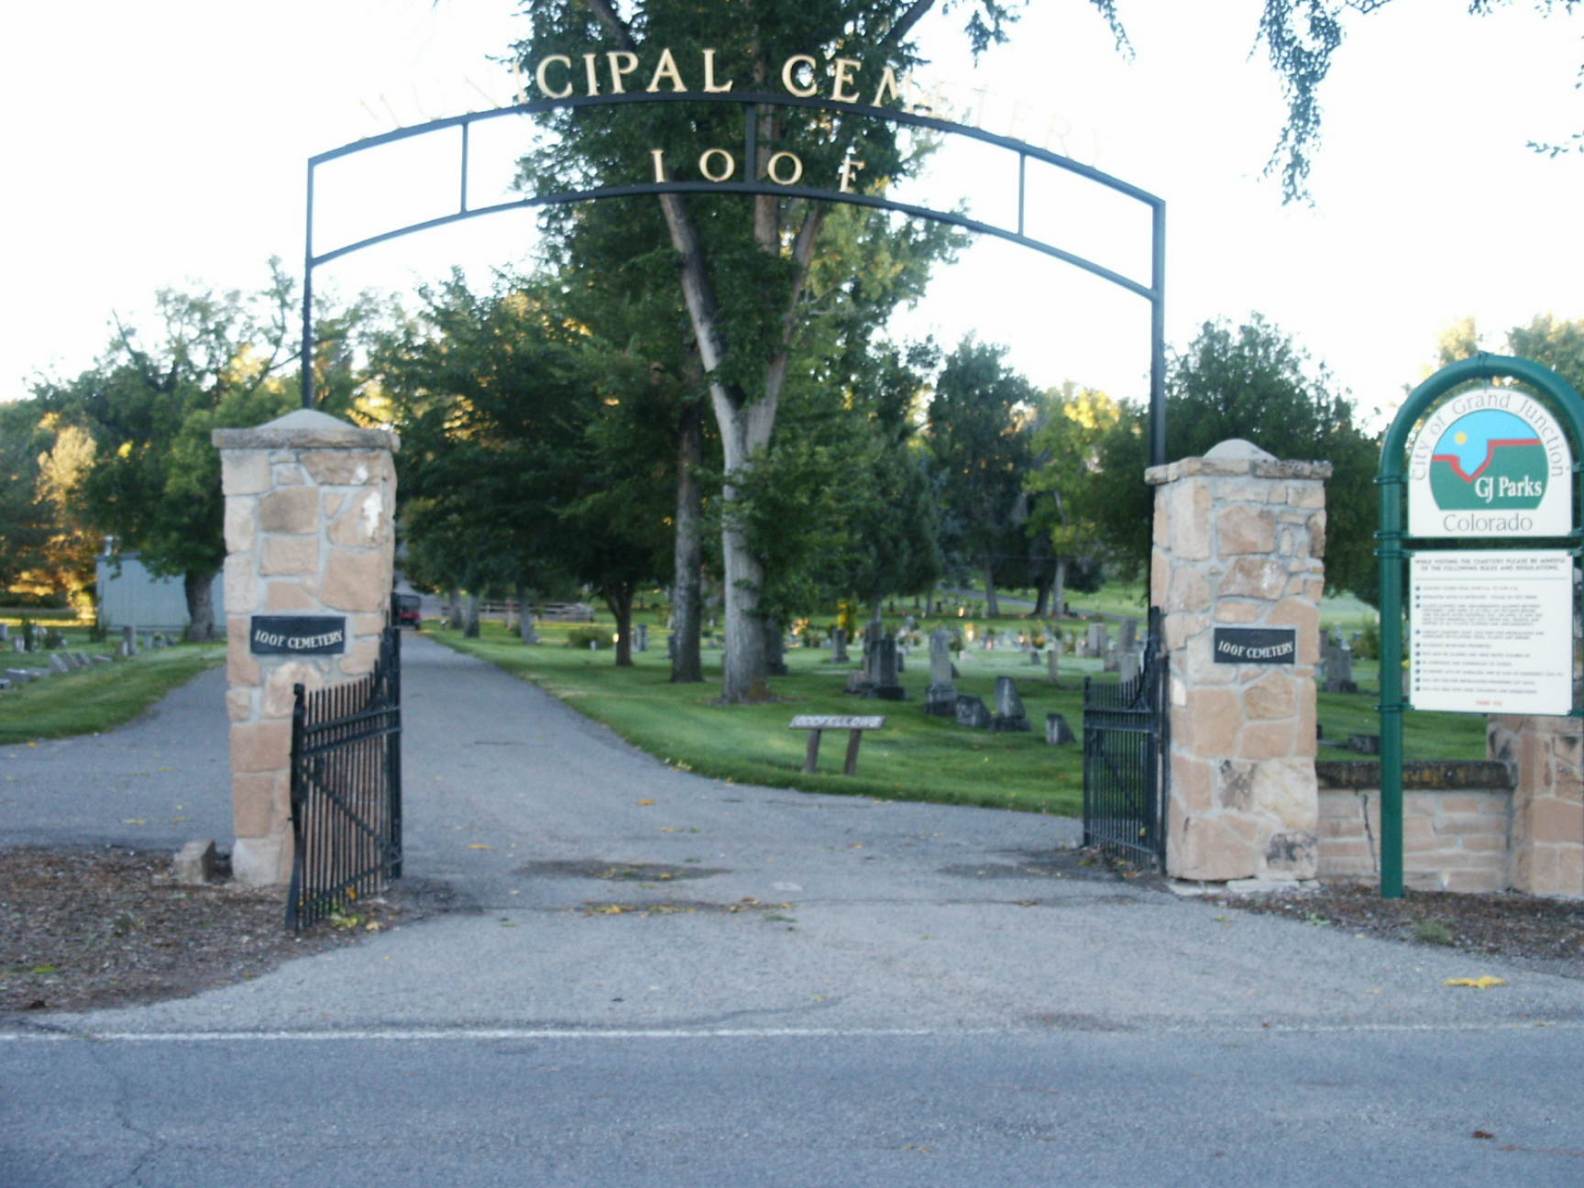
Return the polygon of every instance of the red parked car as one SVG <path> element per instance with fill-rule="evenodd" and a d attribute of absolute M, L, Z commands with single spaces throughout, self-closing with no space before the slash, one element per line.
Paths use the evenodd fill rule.
<path fill-rule="evenodd" d="M 396 624 L 400 627 L 411 626 L 416 630 L 421 628 L 420 600 L 419 596 L 410 594 L 397 594 L 392 597 Z"/>

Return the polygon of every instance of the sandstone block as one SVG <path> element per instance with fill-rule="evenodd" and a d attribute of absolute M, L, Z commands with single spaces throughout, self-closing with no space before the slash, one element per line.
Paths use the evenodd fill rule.
<path fill-rule="evenodd" d="M 316 575 L 319 569 L 320 540 L 315 536 L 282 535 L 265 537 L 258 571 L 264 576 Z"/>
<path fill-rule="evenodd" d="M 270 835 L 283 820 L 289 827 L 289 773 L 284 769 L 277 772 L 237 773 L 232 776 L 232 798 L 235 829 L 238 837 L 258 837 Z"/>
<path fill-rule="evenodd" d="M 173 878 L 176 883 L 186 885 L 203 885 L 214 877 L 217 856 L 215 842 L 211 839 L 190 841 L 184 844 L 175 856 L 173 862 Z"/>
<path fill-rule="evenodd" d="M 1293 716 L 1297 709 L 1296 679 L 1283 672 L 1273 672 L 1246 689 L 1243 695 L 1245 715 L 1251 720 L 1283 719 Z"/>
<path fill-rule="evenodd" d="M 226 701 L 229 722 L 247 722 L 254 716 L 253 689 L 245 684 L 227 689 Z"/>
<path fill-rule="evenodd" d="M 1318 842 L 1313 833 L 1305 831 L 1286 831 L 1273 834 L 1266 843 L 1263 872 L 1268 875 L 1300 879 L 1314 878 L 1318 865 Z"/>
<path fill-rule="evenodd" d="M 303 463 L 316 483 L 328 486 L 341 486 L 364 485 L 374 481 L 388 480 L 392 474 L 390 453 L 379 451 L 329 449 L 306 451 L 302 454 Z"/>
<path fill-rule="evenodd" d="M 228 496 L 225 501 L 224 520 L 224 534 L 228 553 L 248 553 L 255 547 L 256 535 L 255 523 L 257 499 L 253 497 Z"/>
<path fill-rule="evenodd" d="M 1567 842 L 1577 844 L 1584 843 L 1584 812 L 1578 805 L 1553 797 L 1538 797 L 1531 804 L 1529 818 L 1530 834 L 1534 841 L 1541 844 Z"/>
<path fill-rule="evenodd" d="M 1215 767 L 1212 763 L 1184 755 L 1174 754 L 1171 758 L 1171 797 L 1181 803 L 1187 814 L 1198 816 L 1208 813 L 1216 807 L 1214 785 Z"/>
<path fill-rule="evenodd" d="M 267 455 L 264 451 L 250 450 L 222 450 L 222 491 L 228 497 L 239 495 L 254 495 L 269 491 L 272 485 L 271 470 Z"/>
<path fill-rule="evenodd" d="M 307 486 L 277 488 L 260 499 L 258 513 L 259 528 L 265 533 L 300 534 L 317 533 L 319 528 L 319 495 L 317 489 Z"/>
<path fill-rule="evenodd" d="M 1178 867 L 1167 872 L 1174 877 L 1200 881 L 1221 881 L 1253 877 L 1259 869 L 1261 853 L 1258 843 L 1258 831 L 1254 822 L 1240 816 L 1222 813 L 1214 816 L 1184 818 L 1176 854 Z"/>
<path fill-rule="evenodd" d="M 1325 504 L 1325 491 L 1323 483 L 1308 481 L 1297 481 L 1287 484 L 1287 501 L 1292 506 L 1306 508 L 1323 508 Z"/>
<path fill-rule="evenodd" d="M 1172 739 L 1201 757 L 1214 758 L 1235 754 L 1239 731 L 1243 725 L 1241 707 L 1237 693 L 1232 688 L 1189 688 L 1186 706 L 1173 714 Z"/>
<path fill-rule="evenodd" d="M 243 724 L 233 724 L 230 728 L 230 743 L 231 765 L 234 773 L 254 773 L 288 770 L 290 759 L 290 720 L 272 720 Z"/>
<path fill-rule="evenodd" d="M 264 600 L 264 609 L 271 613 L 312 612 L 322 609 L 313 587 L 318 584 L 311 579 L 277 579 L 267 582 Z"/>
<path fill-rule="evenodd" d="M 304 467 L 295 462 L 273 462 L 272 467 L 272 481 L 275 487 L 301 486 L 308 483 L 308 475 Z"/>
<path fill-rule="evenodd" d="M 1269 610 L 1269 604 L 1259 601 L 1240 599 L 1222 598 L 1215 604 L 1214 618 L 1216 625 L 1239 625 L 1259 622 Z"/>
<path fill-rule="evenodd" d="M 249 613 L 258 609 L 259 585 L 256 574 L 257 558 L 253 552 L 236 552 L 227 556 L 224 571 L 224 600 L 228 615 Z"/>
<path fill-rule="evenodd" d="M 1239 742 L 1239 752 L 1244 758 L 1257 760 L 1290 758 L 1295 754 L 1295 730 L 1292 721 L 1251 722 L 1244 726 Z"/>
<path fill-rule="evenodd" d="M 1216 537 L 1219 555 L 1223 557 L 1246 554 L 1268 554 L 1276 548 L 1276 519 L 1267 508 L 1253 508 L 1233 504 L 1222 509 L 1216 516 Z"/>
<path fill-rule="evenodd" d="M 356 493 L 345 505 L 329 526 L 329 539 L 334 546 L 372 547 L 389 539 L 391 528 L 391 516 L 384 492 L 377 488 Z"/>
<path fill-rule="evenodd" d="M 233 880 L 241 885 L 258 887 L 277 886 L 289 881 L 291 866 L 291 841 L 289 833 L 264 836 L 237 836 L 232 853 Z"/>
<path fill-rule="evenodd" d="M 1211 517 L 1212 503 L 1211 492 L 1203 480 L 1186 480 L 1168 490 L 1168 542 L 1175 561 L 1208 559 L 1211 555 Z"/>
<path fill-rule="evenodd" d="M 293 684 L 301 683 L 309 693 L 325 685 L 324 660 L 300 659 L 273 666 L 265 672 L 261 714 L 262 719 L 290 719 L 294 706 Z"/>
<path fill-rule="evenodd" d="M 228 615 L 228 684 L 234 687 L 238 685 L 256 685 L 260 683 L 260 670 L 257 660 L 250 653 L 250 627 L 248 615 Z"/>
<path fill-rule="evenodd" d="M 326 564 L 321 590 L 321 600 L 326 607 L 345 612 L 370 612 L 382 609 L 386 604 L 391 586 L 392 563 L 388 553 L 382 551 L 360 552 L 333 549 Z"/>
<path fill-rule="evenodd" d="M 1217 597 L 1251 597 L 1274 601 L 1282 595 L 1287 582 L 1287 570 L 1281 562 L 1267 558 L 1244 556 L 1236 559 L 1222 577 L 1217 593 Z"/>

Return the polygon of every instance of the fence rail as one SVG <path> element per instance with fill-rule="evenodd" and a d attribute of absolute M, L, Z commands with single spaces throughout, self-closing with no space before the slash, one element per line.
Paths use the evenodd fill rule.
<path fill-rule="evenodd" d="M 382 637 L 378 661 L 371 675 L 310 693 L 300 684 L 294 686 L 291 775 L 291 813 L 294 847 L 293 870 L 286 912 L 287 927 L 297 931 L 346 908 L 355 899 L 379 894 L 402 873 L 400 634 L 389 626 Z"/>

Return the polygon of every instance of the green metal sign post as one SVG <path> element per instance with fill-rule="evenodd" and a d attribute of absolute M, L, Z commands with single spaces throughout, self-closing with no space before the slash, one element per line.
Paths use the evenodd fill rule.
<path fill-rule="evenodd" d="M 1383 899 L 1403 895 L 1403 714 L 1413 707 L 1403 691 L 1403 563 L 1416 552 L 1427 552 L 1472 541 L 1509 547 L 1566 549 L 1576 566 L 1580 553 L 1578 457 L 1584 444 L 1584 399 L 1561 375 L 1531 360 L 1482 354 L 1442 369 L 1411 392 L 1385 435 L 1377 481 L 1381 491 L 1377 556 L 1380 560 L 1380 888 Z M 1555 425 L 1549 416 L 1558 414 L 1571 441 L 1548 441 L 1546 432 L 1512 434 L 1507 426 L 1522 423 L 1500 406 L 1529 399 L 1522 389 L 1541 395 L 1549 404 L 1536 414 L 1542 424 Z M 1449 419 L 1444 442 L 1435 419 L 1455 406 L 1474 382 L 1517 381 L 1466 401 L 1472 410 L 1461 419 Z M 1415 506 L 1442 515 L 1410 522 L 1407 507 L 1412 483 Z M 1570 682 L 1565 713 L 1580 713 Z M 1479 426 L 1482 415 L 1488 436 L 1462 431 L 1459 425 Z M 1557 482 L 1547 483 L 1547 463 L 1560 470 Z M 1404 465 L 1412 442 L 1414 465 Z M 1462 712 L 1491 712 L 1470 705 Z M 1572 648 L 1566 649 L 1570 679 Z"/>

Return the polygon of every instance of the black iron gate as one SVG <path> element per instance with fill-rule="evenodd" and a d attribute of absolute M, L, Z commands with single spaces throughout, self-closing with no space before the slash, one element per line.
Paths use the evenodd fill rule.
<path fill-rule="evenodd" d="M 402 871 L 400 633 L 394 625 L 385 629 L 376 666 L 369 676 L 309 693 L 299 684 L 294 686 L 291 770 L 291 816 L 295 854 L 285 920 L 289 929 L 300 929 L 345 908 L 352 900 L 381 893 Z"/>
<path fill-rule="evenodd" d="M 1165 700 L 1167 660 L 1163 644 L 1161 615 L 1153 609 L 1138 674 L 1131 680 L 1111 684 L 1085 678 L 1083 712 L 1084 752 L 1084 845 L 1103 848 L 1126 858 L 1165 868 L 1165 808 L 1167 796 L 1167 718 Z"/>

